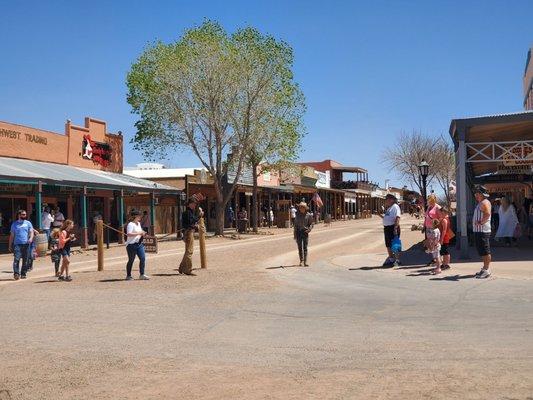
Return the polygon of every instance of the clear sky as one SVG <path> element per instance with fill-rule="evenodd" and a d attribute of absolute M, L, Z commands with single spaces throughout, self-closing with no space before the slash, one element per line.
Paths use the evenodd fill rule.
<path fill-rule="evenodd" d="M 392 144 L 398 132 L 418 129 L 433 135 L 448 134 L 450 118 L 522 110 L 522 82 L 527 50 L 533 43 L 533 0 L 367 1 L 133 1 L 18 1 L 0 0 L 0 120 L 62 132 L 67 118 L 80 125 L 86 115 L 106 120 L 110 131 L 123 131 L 125 136 L 125 166 L 143 161 L 128 142 L 134 134 L 134 118 L 126 101 L 125 76 L 130 66 L 148 42 L 158 39 L 168 42 L 176 40 L 186 28 L 201 23 L 205 17 L 218 20 L 228 31 L 249 24 L 285 40 L 294 47 L 296 77 L 306 95 L 308 110 L 306 117 L 307 135 L 300 160 L 313 161 L 331 158 L 343 163 L 368 168 L 372 180 L 382 183 L 391 176 L 379 158 L 384 146 Z M 191 154 L 176 154 L 169 163 L 176 167 L 199 166 Z"/>

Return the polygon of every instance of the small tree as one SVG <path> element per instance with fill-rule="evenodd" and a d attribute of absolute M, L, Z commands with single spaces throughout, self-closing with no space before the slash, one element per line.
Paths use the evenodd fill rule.
<path fill-rule="evenodd" d="M 261 49 L 249 48 L 254 41 L 248 39 L 249 35 L 262 37 L 252 28 L 243 29 L 229 36 L 220 25 L 211 21 L 205 21 L 201 26 L 188 30 L 177 42 L 169 44 L 157 43 L 147 48 L 132 66 L 127 78 L 128 100 L 134 112 L 140 116 L 134 141 L 136 149 L 141 150 L 147 159 L 164 158 L 180 150 L 192 151 L 213 177 L 216 196 L 216 234 L 223 234 L 225 209 L 239 180 L 246 158 L 255 147 L 256 141 L 260 139 L 260 130 L 277 117 L 271 98 L 278 87 L 274 85 L 276 80 L 264 78 L 264 74 L 270 70 L 262 68 L 264 63 L 250 62 L 250 54 L 259 60 L 272 58 L 272 53 L 261 54 Z M 270 37 L 266 37 L 270 47 L 274 48 L 286 46 L 278 43 Z M 232 180 L 228 182 L 228 171 L 234 172 Z M 288 93 L 279 93 L 275 96 L 286 96 Z M 285 60 L 292 62 L 292 52 L 291 57 Z M 282 69 L 277 61 L 277 68 Z"/>
<path fill-rule="evenodd" d="M 419 190 L 422 194 L 423 184 L 419 171 L 419 165 L 424 159 L 430 166 L 427 182 L 428 186 L 433 181 L 437 181 L 446 196 L 448 205 L 450 202 L 450 194 L 449 190 L 450 184 L 455 178 L 455 169 L 453 148 L 449 142 L 442 136 L 436 138 L 414 130 L 411 134 L 401 133 L 398 137 L 394 145 L 385 149 L 382 158 L 383 162 L 388 166 L 390 170 Z"/>

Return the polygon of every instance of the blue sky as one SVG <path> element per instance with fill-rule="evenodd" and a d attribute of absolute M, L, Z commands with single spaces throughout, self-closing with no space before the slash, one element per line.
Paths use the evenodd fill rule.
<path fill-rule="evenodd" d="M 306 119 L 307 133 L 301 160 L 320 160 L 328 158 L 369 169 L 371 180 L 382 182 L 394 176 L 381 164 L 380 155 L 384 147 L 393 143 L 398 132 L 416 129 L 434 135 L 447 134 L 451 117 L 518 111 L 522 109 L 522 80 L 527 50 L 533 43 L 533 0 L 483 1 L 402 1 L 151 1 L 32 1 L 18 2 L 0 0 L 0 51 L 0 120 L 62 132 L 67 118 L 80 125 L 86 115 L 106 120 L 111 131 L 123 131 L 125 135 L 125 166 L 143 161 L 127 142 L 133 136 L 135 117 L 126 101 L 125 76 L 131 64 L 149 42 L 158 39 L 168 42 L 176 40 L 186 28 L 199 23 L 206 17 L 217 20 L 230 31 L 242 25 L 249 24 L 285 40 L 294 47 L 296 77 L 306 96 L 308 108 Z M 170 164 L 177 167 L 198 166 L 198 162 L 190 154 L 176 154 Z"/>

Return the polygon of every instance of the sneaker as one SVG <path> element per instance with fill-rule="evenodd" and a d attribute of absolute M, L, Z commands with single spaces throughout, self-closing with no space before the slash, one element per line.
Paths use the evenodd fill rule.
<path fill-rule="evenodd" d="M 14 280 L 19 280 L 20 276 L 19 274 L 14 274 Z"/>
<path fill-rule="evenodd" d="M 389 257 L 385 261 L 382 265 L 383 267 L 392 266 L 394 265 L 394 262 L 395 260 Z"/>
<path fill-rule="evenodd" d="M 72 281 L 72 277 L 69 275 L 70 276 L 66 276 L 64 279 L 65 281 L 70 282 Z"/>
<path fill-rule="evenodd" d="M 127 281 L 129 281 L 133 280 L 133 277 L 132 276 L 128 276 L 124 279 Z"/>
<path fill-rule="evenodd" d="M 490 277 L 491 275 L 490 271 L 487 269 L 482 269 L 477 275 L 476 273 L 476 278 L 479 279 L 485 279 Z"/>
<path fill-rule="evenodd" d="M 25 279 L 28 277 L 24 274 L 20 276 L 21 279 Z"/>
<path fill-rule="evenodd" d="M 144 274 L 139 276 L 139 280 L 147 280 L 151 279 L 146 275 Z"/>
<path fill-rule="evenodd" d="M 395 260 L 393 264 L 393 267 L 398 267 L 402 265 L 400 261 L 399 260 Z"/>
<path fill-rule="evenodd" d="M 65 279 L 65 277 L 61 275 L 59 275 L 58 278 L 59 281 L 64 281 Z"/>
<path fill-rule="evenodd" d="M 442 271 L 447 270 L 451 268 L 450 265 L 442 265 L 441 268 Z"/>

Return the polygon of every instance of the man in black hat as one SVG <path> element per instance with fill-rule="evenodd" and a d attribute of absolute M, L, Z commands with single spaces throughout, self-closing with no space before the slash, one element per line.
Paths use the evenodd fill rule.
<path fill-rule="evenodd" d="M 192 270 L 192 259 L 194 244 L 194 233 L 198 228 L 198 223 L 203 214 L 203 212 L 200 207 L 197 213 L 196 211 L 197 205 L 197 201 L 195 197 L 191 197 L 187 202 L 187 206 L 182 215 L 182 219 L 183 239 L 185 243 L 185 250 L 184 255 L 179 267 L 179 273 L 187 275 L 193 275 Z"/>
<path fill-rule="evenodd" d="M 294 238 L 297 243 L 300 261 L 300 266 L 308 267 L 309 265 L 307 261 L 308 251 L 307 247 L 308 247 L 309 234 L 313 227 L 313 216 L 308 212 L 309 208 L 306 202 L 302 201 L 302 202 L 298 204 L 298 210 L 296 213 L 293 225 L 294 231 Z"/>
<path fill-rule="evenodd" d="M 474 194 L 477 204 L 473 214 L 472 223 L 476 247 L 479 255 L 483 261 L 483 266 L 480 271 L 476 274 L 476 278 L 483 279 L 490 277 L 491 273 L 489 268 L 491 261 L 490 236 L 491 236 L 491 204 L 488 199 L 490 195 L 483 186 L 476 186 L 474 189 Z"/>

